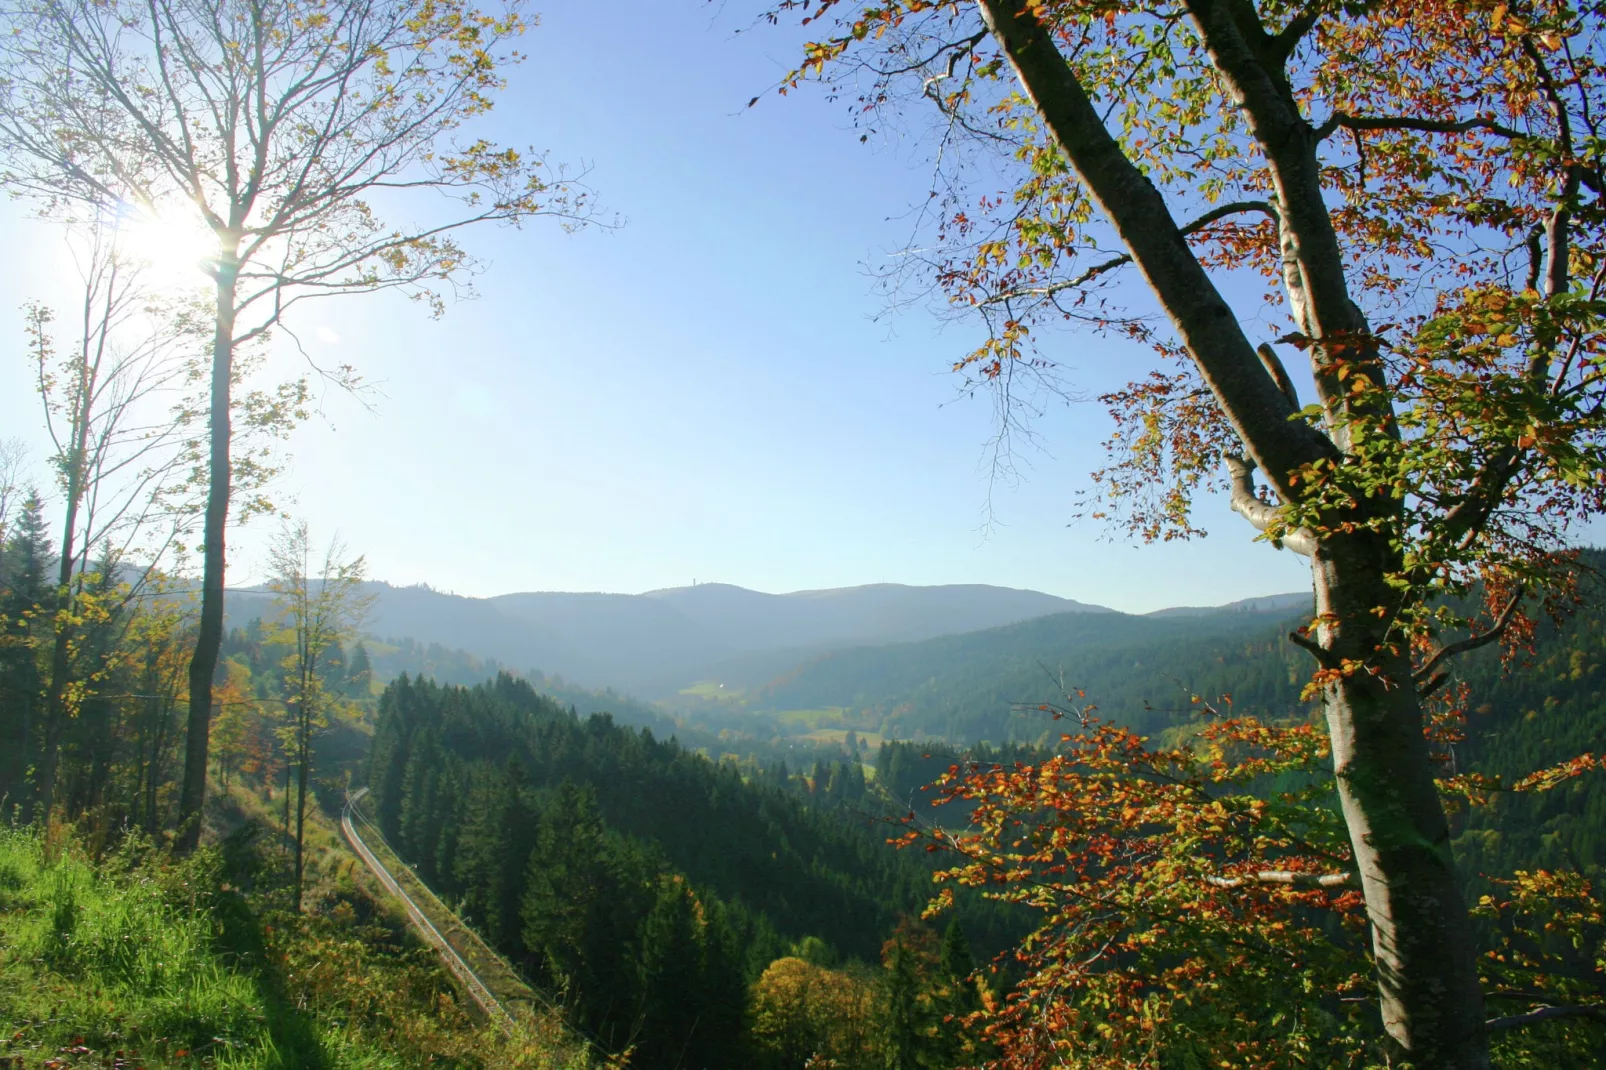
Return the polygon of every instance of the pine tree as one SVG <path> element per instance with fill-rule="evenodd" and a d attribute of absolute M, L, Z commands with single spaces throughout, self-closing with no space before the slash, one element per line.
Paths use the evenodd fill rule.
<path fill-rule="evenodd" d="M 726 905 L 710 898 L 703 903 L 703 969 L 698 991 L 698 1012 L 701 1024 L 691 1038 L 684 1066 L 734 1067 L 748 1064 L 743 1058 L 748 995 L 741 942 Z"/>
<path fill-rule="evenodd" d="M 920 1065 L 919 1056 L 923 1038 L 921 1032 L 920 984 L 913 953 L 902 939 L 894 939 L 890 943 L 883 980 L 884 992 L 884 1019 L 883 1050 L 886 1070 L 916 1070 Z"/>
<path fill-rule="evenodd" d="M 611 1048 L 621 1048 L 632 1034 L 640 1008 L 640 982 L 635 945 L 642 917 L 651 904 L 646 877 L 650 867 L 630 847 L 606 833 L 593 790 L 564 781 L 540 821 L 534 849 L 529 858 L 520 910 L 523 946 L 529 951 L 535 972 L 565 996 L 581 1026 Z"/>
<path fill-rule="evenodd" d="M 862 764 L 856 755 L 846 764 L 845 771 L 844 798 L 850 804 L 861 804 L 867 792 L 867 785 Z"/>
<path fill-rule="evenodd" d="M 882 1052 L 887 1070 L 908 1070 L 940 1064 L 942 1060 L 933 996 L 938 978 L 932 976 L 941 959 L 935 935 L 918 922 L 906 917 L 900 921 L 892 936 L 883 946 L 882 999 Z"/>
<path fill-rule="evenodd" d="M 44 504 L 37 491 L 32 491 L 24 501 L 13 530 L 9 534 L 4 550 L 4 593 L 10 606 L 24 605 L 33 606 L 43 601 L 48 594 L 47 579 L 53 549 L 44 514 Z"/>
<path fill-rule="evenodd" d="M 652 909 L 643 920 L 639 940 L 642 967 L 643 1029 L 641 1046 L 634 1061 L 646 1070 L 665 1070 L 683 1064 L 688 1046 L 709 1023 L 702 1021 L 702 942 L 696 900 L 680 876 L 661 877 Z"/>
<path fill-rule="evenodd" d="M 942 1019 L 939 1025 L 939 1057 L 944 1065 L 971 1065 L 976 1050 L 975 1039 L 965 1027 L 963 1019 L 980 1008 L 980 1001 L 973 976 L 975 968 L 968 941 L 956 916 L 951 920 L 944 933 L 939 962 L 940 996 L 937 1007 Z"/>
<path fill-rule="evenodd" d="M 506 950 L 509 933 L 505 908 L 510 883 L 516 888 L 518 881 L 507 881 L 507 870 L 515 864 L 521 873 L 528 860 L 528 851 L 514 861 L 516 833 L 513 823 L 522 811 L 523 770 L 516 757 L 509 759 L 500 772 L 481 779 L 469 801 L 467 818 L 457 854 L 455 876 L 463 895 L 463 914 L 491 943 Z"/>
<path fill-rule="evenodd" d="M 500 776 L 489 786 L 478 823 L 471 833 L 466 830 L 459 848 L 457 871 L 465 892 L 465 906 L 478 922 L 487 939 L 501 950 L 516 955 L 521 945 L 521 900 L 530 856 L 536 844 L 536 823 L 525 796 L 527 776 L 517 756 L 509 758 Z"/>
<path fill-rule="evenodd" d="M 958 982 L 966 982 L 974 970 L 974 963 L 970 950 L 968 941 L 957 917 L 951 919 L 945 931 L 941 951 L 940 965 L 943 976 L 949 981 Z"/>
<path fill-rule="evenodd" d="M 359 639 L 353 650 L 346 675 L 345 690 L 349 697 L 366 698 L 370 697 L 370 688 L 373 672 L 369 654 L 364 643 Z"/>
<path fill-rule="evenodd" d="M 36 737 L 43 682 L 39 664 L 40 652 L 49 632 L 47 601 L 51 594 L 48 577 L 52 546 L 47 530 L 43 503 L 36 490 L 28 494 L 4 545 L 0 547 L 0 739 L 6 739 L 7 761 L 0 765 L 0 798 L 13 802 L 21 798 L 25 813 L 31 813 L 31 769 L 39 754 Z"/>
<path fill-rule="evenodd" d="M 397 843 L 409 861 L 422 866 L 430 848 L 427 832 L 436 807 L 436 781 L 442 759 L 433 729 L 423 729 L 417 734 L 409 751 L 409 758 L 402 778 Z"/>
<path fill-rule="evenodd" d="M 422 681 L 415 682 L 403 674 L 393 681 L 380 700 L 379 713 L 369 759 L 369 780 L 376 803 L 376 811 L 382 833 L 394 842 L 400 842 L 400 821 L 414 726 L 415 691 L 424 686 Z"/>
<path fill-rule="evenodd" d="M 454 873 L 460 828 L 459 811 L 462 796 L 460 780 L 455 769 L 450 764 L 442 773 L 437 798 L 438 815 L 437 820 L 438 833 L 435 842 L 435 852 L 432 862 L 437 879 L 447 879 Z"/>

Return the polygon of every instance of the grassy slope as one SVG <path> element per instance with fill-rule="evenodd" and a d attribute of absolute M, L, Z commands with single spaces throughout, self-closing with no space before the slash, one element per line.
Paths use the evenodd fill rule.
<path fill-rule="evenodd" d="M 461 1006 L 443 969 L 400 923 L 396 914 L 364 888 L 365 872 L 320 818 L 312 838 L 312 883 L 304 916 L 287 911 L 286 859 L 256 797 L 236 791 L 217 811 L 233 832 L 220 843 L 177 865 L 137 841 L 96 863 L 60 832 L 0 828 L 0 1061 L 20 1057 L 25 1065 L 159 1067 L 220 1067 L 256 1070 L 376 1070 L 420 1066 L 546 1070 L 586 1067 L 588 1058 L 548 1020 L 525 1021 L 510 1037 Z"/>

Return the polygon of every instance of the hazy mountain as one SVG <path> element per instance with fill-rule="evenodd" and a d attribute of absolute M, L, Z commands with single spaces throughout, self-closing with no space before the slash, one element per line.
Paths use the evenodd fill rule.
<path fill-rule="evenodd" d="M 1293 612 L 1312 607 L 1314 595 L 1309 591 L 1291 593 L 1250 598 L 1215 607 L 1184 606 L 1167 608 L 1151 612 L 1146 616 L 1163 617 L 1198 616 L 1227 612 L 1257 613 L 1262 612 Z"/>
<path fill-rule="evenodd" d="M 838 650 L 823 654 L 741 695 L 741 707 L 752 719 L 794 711 L 837 710 L 840 724 L 897 738 L 944 738 L 954 741 L 1035 741 L 1060 729 L 1035 703 L 1095 704 L 1103 715 L 1147 729 L 1170 722 L 1164 711 L 1191 706 L 1192 695 L 1215 699 L 1230 693 L 1238 710 L 1281 713 L 1294 706 L 1309 670 L 1308 655 L 1286 641 L 1287 632 L 1305 611 L 1282 599 L 1262 599 L 1211 610 L 1140 616 L 1124 614 L 1058 614 L 976 632 L 909 643 Z"/>
<path fill-rule="evenodd" d="M 770 673 L 780 673 L 824 649 L 917 640 L 973 631 L 1051 614 L 1111 612 L 1040 592 L 976 585 L 917 587 L 887 584 L 773 595 L 718 583 L 633 594 L 527 592 L 480 599 L 443 593 L 424 586 L 399 587 L 376 582 L 368 587 L 375 598 L 366 629 L 370 634 L 438 643 L 522 669 L 536 669 L 590 686 L 614 686 L 651 697 L 671 693 L 724 667 L 765 665 Z M 265 611 L 269 597 L 258 591 L 230 592 L 230 621 L 237 626 Z"/>
<path fill-rule="evenodd" d="M 724 584 L 706 584 L 650 592 L 643 597 L 672 606 L 703 629 L 706 634 L 737 652 L 849 642 L 857 644 L 916 640 L 977 630 L 1064 612 L 1111 612 L 1106 609 L 1034 591 L 978 585 L 909 586 L 881 584 L 770 595 Z"/>

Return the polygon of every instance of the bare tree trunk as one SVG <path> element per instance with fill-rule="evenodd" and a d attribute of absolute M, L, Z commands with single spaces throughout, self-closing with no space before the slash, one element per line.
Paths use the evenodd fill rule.
<path fill-rule="evenodd" d="M 237 267 L 236 252 L 230 248 L 219 261 L 217 272 L 216 320 L 210 384 L 209 489 L 204 518 L 202 600 L 196 647 L 188 669 L 189 705 L 185 746 L 185 761 L 178 816 L 179 828 L 175 849 L 182 853 L 193 850 L 199 841 L 206 785 L 213 682 L 223 636 L 225 580 L 225 536 L 230 503 L 231 398 Z"/>
<path fill-rule="evenodd" d="M 76 530 L 84 489 L 84 470 L 89 422 L 92 385 L 87 380 L 87 361 L 81 360 L 72 414 L 71 438 L 65 505 L 52 628 L 53 638 L 51 665 L 44 709 L 44 738 L 35 790 L 38 812 L 47 822 L 54 805 L 59 746 L 65 714 L 65 694 L 70 662 L 70 635 L 66 623 L 73 605 L 73 566 L 76 555 Z"/>
<path fill-rule="evenodd" d="M 51 667 L 45 706 L 45 738 L 36 790 L 39 813 L 48 821 L 54 802 L 60 740 L 64 726 L 67 677 L 70 669 L 70 637 L 67 622 L 72 610 L 76 528 L 83 491 L 83 461 L 87 448 L 88 420 L 86 387 L 81 381 L 75 409 L 71 464 L 69 471 L 54 616 Z"/>
<path fill-rule="evenodd" d="M 307 728 L 304 724 L 298 749 L 297 801 L 295 835 L 294 880 L 295 880 L 294 909 L 297 914 L 301 911 L 304 868 L 304 840 L 305 808 L 309 769 L 310 749 L 307 736 Z"/>
<path fill-rule="evenodd" d="M 1388 603 L 1390 591 L 1381 580 L 1386 568 L 1374 535 L 1328 537 L 1313 557 L 1317 613 L 1325 620 L 1319 642 L 1329 660 L 1362 662 L 1376 672 L 1355 671 L 1327 687 L 1324 698 L 1339 796 L 1361 880 L 1372 932 L 1382 1017 L 1389 1034 L 1405 1049 L 1413 1067 L 1483 1070 L 1490 1066 L 1473 933 L 1452 856 L 1449 827 L 1433 778 L 1433 765 L 1424 734 L 1423 713 L 1406 652 L 1386 653 L 1385 623 L 1371 610 Z"/>
<path fill-rule="evenodd" d="M 64 727 L 58 720 L 47 716 L 43 728 L 43 736 L 39 764 L 36 817 L 48 823 L 54 805 L 55 787 L 61 739 Z"/>
<path fill-rule="evenodd" d="M 283 795 L 284 809 L 284 817 L 283 821 L 284 833 L 287 838 L 291 835 L 291 817 L 292 781 L 293 757 L 287 749 L 285 756 L 286 762 L 285 783 Z"/>
<path fill-rule="evenodd" d="M 317 676 L 317 659 L 313 649 L 316 639 L 310 633 L 307 620 L 308 614 L 303 611 L 301 623 L 298 627 L 299 670 L 301 682 L 301 701 L 295 706 L 298 773 L 294 868 L 295 888 L 295 912 L 300 913 L 303 891 L 305 806 L 310 767 L 310 740 L 317 715 L 314 683 Z M 302 589 L 304 599 L 309 579 L 303 574 Z M 324 581 L 327 586 L 330 578 L 326 575 Z"/>
<path fill-rule="evenodd" d="M 136 718 L 134 736 L 133 782 L 129 794 L 130 801 L 129 825 L 139 828 L 146 828 L 146 809 L 144 803 L 146 766 L 145 736 L 143 728 L 138 727 L 139 722 Z"/>
<path fill-rule="evenodd" d="M 168 721 L 172 712 L 164 709 L 165 700 L 156 697 L 159 684 L 152 653 L 148 659 L 145 691 L 150 696 L 144 700 L 145 719 L 140 752 L 145 765 L 142 773 L 143 783 L 143 828 L 154 837 L 160 826 L 157 799 L 157 794 L 161 779 L 163 752 L 167 745 Z M 145 742 L 149 744 L 148 759 L 145 754 Z"/>

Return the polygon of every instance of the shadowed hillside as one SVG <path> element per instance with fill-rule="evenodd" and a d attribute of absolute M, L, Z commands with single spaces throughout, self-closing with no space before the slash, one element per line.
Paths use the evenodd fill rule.
<path fill-rule="evenodd" d="M 916 640 L 967 632 L 1057 613 L 1109 611 L 1039 592 L 975 585 L 912 587 L 890 584 L 771 595 L 723 584 L 667 589 L 639 595 L 545 592 L 511 594 L 482 599 L 443 593 L 424 586 L 398 587 L 376 582 L 368 588 L 375 597 L 366 629 L 372 635 L 403 637 L 459 649 L 521 669 L 535 669 L 592 687 L 611 686 L 656 699 L 720 672 L 721 668 L 755 655 L 775 673 L 827 648 Z M 237 591 L 230 594 L 230 624 L 237 627 L 263 612 L 270 599 L 258 591 Z"/>

